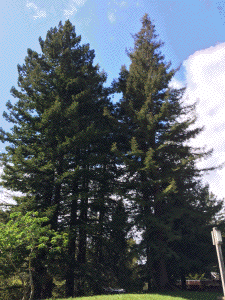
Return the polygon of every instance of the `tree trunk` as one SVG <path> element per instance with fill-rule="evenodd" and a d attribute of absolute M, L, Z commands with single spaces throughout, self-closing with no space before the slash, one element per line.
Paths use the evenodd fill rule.
<path fill-rule="evenodd" d="M 68 262 L 66 276 L 66 297 L 73 297 L 74 295 L 74 284 L 75 276 L 74 272 L 75 266 L 75 262 L 76 242 L 76 233 L 77 213 L 77 200 L 75 199 L 73 200 L 72 201 L 71 207 L 70 226 L 69 236 L 68 253 Z"/>
<path fill-rule="evenodd" d="M 162 257 L 160 260 L 160 287 L 163 289 L 165 289 L 169 287 L 169 280 L 168 278 L 166 266 L 165 259 Z"/>
<path fill-rule="evenodd" d="M 34 292 L 34 286 L 32 273 L 31 262 L 31 257 L 29 257 L 29 268 L 28 266 L 29 272 L 30 288 L 30 295 L 29 300 L 33 300 Z"/>
<path fill-rule="evenodd" d="M 61 184 L 56 183 L 54 189 L 55 189 L 53 193 L 52 206 L 55 206 L 54 212 L 52 217 L 51 220 L 51 227 L 53 230 L 57 230 L 58 228 L 58 220 L 59 212 L 61 193 Z"/>
<path fill-rule="evenodd" d="M 47 269 L 43 264 L 44 259 L 46 254 L 44 252 L 38 256 L 32 263 L 34 268 L 34 274 L 33 279 L 34 289 L 34 293 L 33 300 L 40 299 L 52 298 L 53 282 L 53 277 L 48 274 Z M 52 217 L 50 221 L 51 227 L 54 231 L 58 229 L 58 220 L 60 203 L 61 195 L 61 184 L 59 183 L 55 183 L 54 188 L 52 192 L 52 196 L 51 205 L 56 207 L 55 208 L 55 209 Z M 54 180 L 55 182 L 57 179 L 56 173 L 59 177 L 62 173 L 62 156 L 59 160 L 59 166 L 57 169 Z"/>
<path fill-rule="evenodd" d="M 48 274 L 47 269 L 43 264 L 45 254 L 43 252 L 42 255 L 40 255 L 33 260 L 32 265 L 34 271 L 33 272 L 33 278 L 34 292 L 33 299 L 35 300 L 52 298 L 53 282 L 53 277 Z"/>
<path fill-rule="evenodd" d="M 180 270 L 181 282 L 181 286 L 182 290 L 186 290 L 187 288 L 186 284 L 186 280 L 185 275 L 184 268 L 181 267 Z"/>
<path fill-rule="evenodd" d="M 102 204 L 102 207 L 99 212 L 99 229 L 97 239 L 97 244 L 96 251 L 98 263 L 101 263 L 103 260 L 103 222 L 105 213 L 104 208 L 104 204 Z"/>
<path fill-rule="evenodd" d="M 168 288 L 170 284 L 169 283 L 168 275 L 167 274 L 166 263 L 165 259 L 161 253 L 157 253 L 158 258 L 156 259 L 155 264 L 155 278 L 156 284 L 158 289 L 164 289 Z M 162 201 L 158 200 L 156 196 L 155 197 L 156 201 L 155 206 L 155 215 L 158 219 L 158 220 L 162 222 L 163 214 L 163 205 Z M 165 240 L 166 238 L 163 231 L 162 232 L 162 228 L 157 228 L 157 233 L 158 243 L 160 247 L 158 248 L 163 249 L 164 246 L 165 248 Z"/>
<path fill-rule="evenodd" d="M 84 291 L 84 283 L 85 273 L 83 269 L 85 262 L 86 264 L 86 259 L 87 239 L 87 221 L 88 201 L 88 196 L 85 195 L 81 200 L 80 216 L 79 221 L 79 236 L 78 253 L 77 260 L 79 268 L 79 278 L 77 284 L 77 295 L 75 296 L 83 296 L 85 292 Z M 83 183 L 83 191 L 86 195 L 88 192 L 88 185 L 86 179 L 87 178 L 84 178 Z"/>
<path fill-rule="evenodd" d="M 150 292 L 152 287 L 152 276 L 153 276 L 152 272 L 151 257 L 150 248 L 149 241 L 147 241 L 147 250 L 146 248 L 147 260 L 146 264 L 147 266 L 147 274 L 146 274 L 148 286 L 148 292 Z"/>
<path fill-rule="evenodd" d="M 87 233 L 86 229 L 87 209 L 84 209 L 81 216 L 82 217 L 82 221 L 80 225 L 79 234 L 79 242 L 78 255 L 77 259 L 79 267 L 79 278 L 77 286 L 77 296 L 83 296 L 84 294 L 84 287 L 83 285 L 84 281 L 83 279 L 85 276 L 83 268 L 86 261 L 86 257 L 87 239 Z"/>

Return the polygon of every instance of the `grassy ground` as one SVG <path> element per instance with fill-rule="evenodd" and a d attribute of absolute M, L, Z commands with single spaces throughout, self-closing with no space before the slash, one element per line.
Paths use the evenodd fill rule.
<path fill-rule="evenodd" d="M 198 292 L 192 291 L 183 292 L 179 291 L 177 292 L 173 292 L 162 294 L 164 293 L 154 294 L 140 294 L 110 295 L 99 296 L 72 298 L 66 299 L 69 300 L 73 300 L 71 299 L 78 300 L 140 300 L 192 300 L 217 300 L 218 295 L 219 296 L 223 296 L 219 293 L 211 292 Z M 59 300 L 66 300 L 64 299 L 56 299 Z"/>

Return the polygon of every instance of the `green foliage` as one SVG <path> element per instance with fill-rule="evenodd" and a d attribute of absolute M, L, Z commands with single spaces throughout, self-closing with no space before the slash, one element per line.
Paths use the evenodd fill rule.
<path fill-rule="evenodd" d="M 214 218 L 222 208 L 222 202 L 217 200 L 201 182 L 203 171 L 196 167 L 197 160 L 211 154 L 186 145 L 189 139 L 197 136 L 201 128 L 190 129 L 197 119 L 192 116 L 194 105 L 184 107 L 181 102 L 185 89 L 174 89 L 170 87 L 170 82 L 176 72 L 165 59 L 161 52 L 163 44 L 158 38 L 151 20 L 146 14 L 142 20 L 142 28 L 134 37 L 134 49 L 127 53 L 131 60 L 129 70 L 123 65 L 118 80 L 113 81 L 111 88 L 103 88 L 107 75 L 101 72 L 98 65 L 93 65 L 94 53 L 87 44 L 81 45 L 81 37 L 76 35 L 74 27 L 69 20 L 48 31 L 44 41 L 40 36 L 41 55 L 29 48 L 23 65 L 18 65 L 18 89 L 12 86 L 11 93 L 16 100 L 7 102 L 8 112 L 3 115 L 13 126 L 9 133 L 0 128 L 0 140 L 8 143 L 5 153 L 0 155 L 4 171 L 1 180 L 1 186 L 21 193 L 13 199 L 18 203 L 8 211 L 0 213 L 0 247 L 2 254 L 0 258 L 0 275 L 19 274 L 25 291 L 28 276 L 32 298 L 37 299 L 52 297 L 53 279 L 66 283 L 61 288 L 66 297 L 99 294 L 103 286 L 121 286 L 130 291 L 139 290 L 146 280 L 161 288 L 168 286 L 169 278 L 175 279 L 190 273 L 207 272 L 212 263 L 210 230 L 216 222 L 220 228 L 224 228 L 224 217 Z M 122 92 L 122 100 L 113 107 L 108 96 L 115 92 Z M 142 231 L 142 242 L 136 246 L 132 237 L 135 230 Z M 137 264 L 140 257 L 146 258 L 146 265 Z"/>
<path fill-rule="evenodd" d="M 205 274 L 206 273 L 200 274 L 195 273 L 197 274 L 193 274 L 189 273 L 187 277 L 186 278 L 186 279 L 191 280 L 202 280 L 206 279 Z"/>
<path fill-rule="evenodd" d="M 186 145 L 190 138 L 195 138 L 202 128 L 189 129 L 195 122 L 195 117 L 192 117 L 195 106 L 188 106 L 184 107 L 181 100 L 184 93 L 184 89 L 177 90 L 170 87 L 170 82 L 177 70 L 171 69 L 171 63 L 166 63 L 161 51 L 163 44 L 155 33 L 155 28 L 147 14 L 142 19 L 142 28 L 134 37 L 134 49 L 127 53 L 132 62 L 128 70 L 123 66 L 121 70 L 119 79 L 114 81 L 113 86 L 117 92 L 122 92 L 122 98 L 118 106 L 118 125 L 127 138 L 113 146 L 113 150 L 124 164 L 125 180 L 124 189 L 130 192 L 130 198 L 136 205 L 137 209 L 134 215 L 134 223 L 143 231 L 141 246 L 144 254 L 147 259 L 146 268 L 146 277 L 150 286 L 150 278 L 152 278 L 155 286 L 162 288 L 169 284 L 167 269 L 171 272 L 170 261 L 174 260 L 185 261 L 184 266 L 202 266 L 201 259 L 195 250 L 188 253 L 194 238 L 194 233 L 199 238 L 201 234 L 208 240 L 207 229 L 210 233 L 209 223 L 213 221 L 214 216 L 221 208 L 221 201 L 208 201 L 207 194 L 200 182 L 203 172 L 196 167 L 196 160 L 205 157 L 211 153 L 198 150 Z M 183 223 L 190 232 L 189 236 L 179 228 L 178 222 Z M 184 259 L 185 254 L 189 259 Z"/>
<path fill-rule="evenodd" d="M 61 251 L 60 242 L 63 238 L 63 244 L 66 244 L 66 234 L 62 236 L 50 229 L 49 224 L 47 227 L 42 225 L 48 221 L 48 217 L 39 217 L 37 212 L 28 212 L 24 215 L 20 212 L 10 213 L 10 220 L 6 224 L 2 223 L 0 225 L 0 245 L 1 259 L 6 261 L 6 262 L 11 268 L 13 274 L 17 275 L 21 279 L 24 291 L 24 298 L 27 292 L 28 278 L 31 290 L 31 296 L 33 291 L 32 263 L 32 259 L 36 257 L 39 249 L 47 248 L 51 251 Z"/>
<path fill-rule="evenodd" d="M 81 45 L 81 37 L 76 35 L 74 26 L 67 20 L 63 26 L 60 22 L 58 28 L 52 28 L 47 32 L 46 39 L 39 38 L 42 54 L 29 49 L 23 65 L 18 65 L 18 89 L 12 86 L 11 93 L 16 99 L 15 103 L 7 103 L 8 112 L 4 114 L 5 119 L 13 124 L 11 132 L 0 131 L 1 141 L 10 143 L 5 152 L 1 156 L 4 172 L 0 183 L 6 188 L 21 192 L 23 195 L 15 197 L 17 204 L 12 210 L 24 213 L 28 211 L 37 211 L 48 217 L 51 228 L 57 231 L 68 233 L 68 244 L 64 254 L 55 263 L 54 269 L 67 281 L 67 294 L 71 295 L 74 288 L 71 278 L 75 276 L 75 264 L 77 268 L 77 273 L 81 275 L 87 260 L 87 242 L 88 236 L 94 236 L 97 230 L 102 240 L 104 234 L 102 229 L 110 213 L 107 209 L 110 196 L 114 190 L 116 174 L 115 161 L 110 149 L 114 139 L 107 115 L 103 115 L 104 110 L 112 111 L 112 106 L 108 98 L 109 90 L 103 87 L 107 75 L 100 71 L 98 65 L 93 65 L 94 51 L 90 49 L 89 44 Z M 42 272 L 40 269 L 44 270 L 44 249 L 42 254 L 36 258 L 41 261 L 35 265 L 35 273 Z M 61 273 L 57 264 L 65 265 Z M 40 243 L 39 248 L 43 248 L 45 240 Z M 42 278 L 44 274 L 39 274 L 38 278 Z M 101 222 L 97 219 L 101 214 Z M 41 290 L 40 285 L 36 290 Z M 38 294 L 34 297 L 41 298 Z"/>
<path fill-rule="evenodd" d="M 8 253 L 16 249 L 21 246 L 28 250 L 31 256 L 35 256 L 35 251 L 42 248 L 46 248 L 49 242 L 53 246 L 57 245 L 60 239 L 64 238 L 63 242 L 65 246 L 67 242 L 66 239 L 67 236 L 65 232 L 61 238 L 61 235 L 50 229 L 50 225 L 46 226 L 42 226 L 42 224 L 48 222 L 48 217 L 39 217 L 37 212 L 28 212 L 24 215 L 20 212 L 15 212 L 10 214 L 10 220 L 6 224 L 0 223 L 0 248 L 3 253 Z M 57 250 L 60 250 L 60 247 L 57 247 Z"/>

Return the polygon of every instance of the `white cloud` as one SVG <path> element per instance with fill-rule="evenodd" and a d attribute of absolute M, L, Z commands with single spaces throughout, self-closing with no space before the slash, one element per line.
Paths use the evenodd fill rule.
<path fill-rule="evenodd" d="M 29 2 L 31 3 L 27 3 L 26 5 L 29 9 L 32 8 L 36 10 L 37 10 L 37 6 L 33 3 Z"/>
<path fill-rule="evenodd" d="M 78 6 L 83 6 L 87 0 L 73 0 L 74 3 Z"/>
<path fill-rule="evenodd" d="M 84 5 L 87 0 L 73 0 L 69 3 L 72 3 L 69 5 L 69 9 L 65 10 L 64 11 L 64 15 L 69 18 L 69 16 L 71 16 L 76 13 L 77 13 L 78 9 L 78 7 L 80 7 Z"/>
<path fill-rule="evenodd" d="M 173 77 L 169 84 L 169 86 L 170 88 L 179 89 L 183 88 L 184 86 L 183 82 L 180 81 L 174 78 Z"/>
<path fill-rule="evenodd" d="M 119 3 L 120 8 L 121 7 L 125 7 L 127 4 L 127 2 L 125 1 L 121 1 L 123 2 Z"/>
<path fill-rule="evenodd" d="M 0 187 L 0 204 L 7 204 L 5 205 L 10 204 L 15 204 L 17 203 L 13 200 L 13 196 L 22 196 L 22 194 L 17 192 L 18 193 L 14 192 L 13 192 L 2 187 Z M 3 170 L 1 166 L 0 169 L 0 180 L 2 175 L 3 174 Z"/>
<path fill-rule="evenodd" d="M 48 16 L 46 14 L 46 11 L 42 11 L 38 10 L 37 13 L 36 17 L 35 15 L 34 18 L 35 19 L 44 17 Z"/>
<path fill-rule="evenodd" d="M 116 17 L 114 12 L 109 12 L 108 14 L 108 18 L 111 23 L 115 22 L 116 21 Z"/>
<path fill-rule="evenodd" d="M 77 8 L 74 6 L 72 4 L 70 8 L 72 9 L 68 10 L 64 10 L 64 15 L 69 18 L 69 16 L 70 16 L 77 12 Z"/>
<path fill-rule="evenodd" d="M 186 70 L 186 79 L 187 89 L 184 96 L 184 100 L 186 104 L 194 103 L 197 99 L 198 101 L 196 111 L 198 119 L 195 125 L 200 127 L 205 126 L 205 130 L 197 137 L 191 141 L 191 145 L 201 147 L 206 146 L 206 149 L 214 149 L 212 156 L 206 160 L 203 160 L 198 166 L 207 167 L 219 165 L 225 161 L 225 43 L 223 43 L 207 49 L 196 52 L 187 59 L 183 64 Z M 225 197 L 225 187 L 224 183 L 225 179 L 225 167 L 221 170 L 212 171 L 203 178 L 210 184 L 211 191 L 221 198 Z"/>
<path fill-rule="evenodd" d="M 28 9 L 33 9 L 35 11 L 36 15 L 33 16 L 35 20 L 36 19 L 46 17 L 46 11 L 40 10 L 38 8 L 35 4 L 31 2 L 27 2 L 26 7 L 30 8 Z"/>
<path fill-rule="evenodd" d="M 109 21 L 112 23 L 113 23 L 117 20 L 117 16 L 116 15 L 118 10 L 121 10 L 125 8 L 128 4 L 128 2 L 123 0 L 123 1 L 112 0 L 112 3 L 111 1 L 108 3 L 109 7 L 108 13 L 107 13 Z"/>

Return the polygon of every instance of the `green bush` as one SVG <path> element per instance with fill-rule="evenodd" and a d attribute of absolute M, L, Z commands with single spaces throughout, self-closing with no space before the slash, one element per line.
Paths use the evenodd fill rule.
<path fill-rule="evenodd" d="M 188 280 L 205 280 L 206 278 L 205 277 L 205 273 L 203 274 L 191 274 L 191 273 L 185 278 Z"/>
<path fill-rule="evenodd" d="M 22 299 L 23 295 L 22 291 L 22 287 L 20 286 L 16 286 L 16 285 L 14 286 L 9 286 L 5 288 L 0 288 L 0 299 L 3 300 L 13 300 Z"/>

